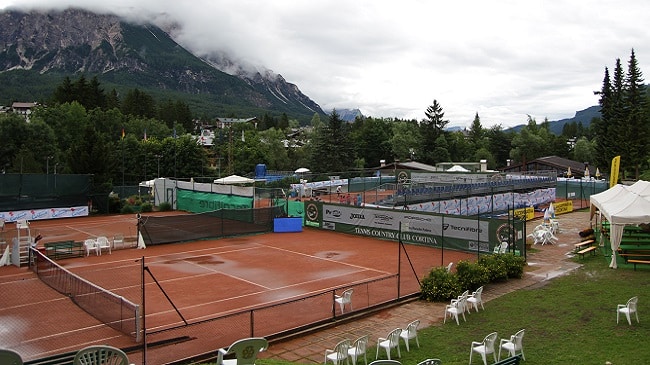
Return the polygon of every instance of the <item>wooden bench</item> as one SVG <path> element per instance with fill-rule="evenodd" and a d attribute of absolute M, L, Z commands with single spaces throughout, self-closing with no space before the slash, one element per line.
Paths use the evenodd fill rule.
<path fill-rule="evenodd" d="M 596 249 L 599 247 L 591 245 L 593 246 L 589 246 L 578 251 L 577 254 L 583 255 L 582 256 L 583 259 L 585 254 L 591 252 L 594 256 L 595 254 Z"/>
<path fill-rule="evenodd" d="M 493 365 L 516 365 L 520 364 L 522 357 L 521 359 L 521 355 L 517 355 L 499 361 L 494 363 Z"/>
<path fill-rule="evenodd" d="M 592 239 L 588 239 L 590 240 L 587 240 L 574 244 L 576 252 L 586 247 L 587 246 L 591 246 L 595 241 Z"/>
<path fill-rule="evenodd" d="M 636 265 L 639 264 L 650 264 L 650 260 L 642 260 L 634 259 L 630 259 L 626 261 L 629 263 L 633 263 L 634 265 L 634 270 L 636 270 Z"/>
<path fill-rule="evenodd" d="M 79 257 L 83 257 L 85 254 L 85 250 L 83 246 L 83 243 L 70 240 L 71 241 L 65 241 L 49 242 L 44 244 L 46 256 L 52 258 L 56 260 L 64 258 Z"/>

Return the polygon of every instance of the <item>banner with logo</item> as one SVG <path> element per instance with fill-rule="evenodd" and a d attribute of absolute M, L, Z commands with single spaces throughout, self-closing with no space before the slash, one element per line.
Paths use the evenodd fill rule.
<path fill-rule="evenodd" d="M 523 240 L 523 221 L 516 227 L 504 220 L 469 217 L 452 216 L 402 210 L 392 210 L 364 207 L 328 204 L 320 202 L 305 202 L 305 225 L 335 231 L 396 241 L 401 238 L 402 242 L 455 249 L 466 251 L 490 251 L 502 241 Z"/>
<path fill-rule="evenodd" d="M 8 223 L 17 221 L 22 219 L 26 219 L 29 221 L 62 218 L 67 218 L 83 216 L 89 216 L 88 206 L 77 206 L 75 207 L 49 208 L 41 209 L 25 210 L 0 212 L 0 218 Z"/>

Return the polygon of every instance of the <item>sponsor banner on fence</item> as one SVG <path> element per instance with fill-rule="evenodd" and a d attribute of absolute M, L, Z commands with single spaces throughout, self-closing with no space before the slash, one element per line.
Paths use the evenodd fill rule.
<path fill-rule="evenodd" d="M 0 218 L 7 222 L 15 222 L 19 220 L 25 219 L 29 221 L 62 218 L 67 218 L 83 216 L 88 216 L 88 206 L 77 206 L 73 207 L 50 208 L 42 209 L 24 210 L 16 211 L 0 212 Z"/>
<path fill-rule="evenodd" d="M 554 203 L 555 214 L 557 215 L 562 214 L 568 213 L 573 211 L 573 202 L 570 200 L 566 201 L 565 201 Z"/>

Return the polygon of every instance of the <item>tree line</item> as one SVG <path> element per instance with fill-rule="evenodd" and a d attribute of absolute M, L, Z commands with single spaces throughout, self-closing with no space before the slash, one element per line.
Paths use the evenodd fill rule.
<path fill-rule="evenodd" d="M 224 176 L 228 174 L 250 175 L 258 164 L 266 164 L 268 170 L 292 171 L 305 166 L 315 173 L 344 176 L 347 172 L 375 168 L 383 160 L 387 162 L 412 160 L 433 165 L 440 162 L 476 162 L 485 158 L 490 169 L 500 169 L 510 159 L 514 165 L 550 154 L 588 163 L 606 173 L 613 156 L 621 155 L 622 176 L 641 178 L 648 167 L 649 104 L 638 63 L 632 50 L 626 74 L 618 58 L 611 81 L 607 67 L 599 100 L 602 117 L 594 119 L 589 127 L 576 122 L 566 124 L 560 136 L 550 132 L 548 119 L 539 123 L 530 116 L 521 131 L 504 130 L 500 124 L 484 129 L 478 112 L 467 130 L 449 131 L 441 104 L 436 100 L 426 109 L 422 120 L 391 118 L 358 117 L 351 123 L 343 121 L 335 111 L 329 116 L 314 115 L 309 125 L 300 126 L 297 120 L 290 120 L 285 114 L 279 117 L 259 116 L 257 124 L 236 125 L 224 130 L 215 130 L 215 146 L 203 147 L 190 135 L 199 133 L 198 127 L 211 122 L 206 118 L 196 119 L 184 102 L 171 100 L 156 101 L 146 93 L 134 88 L 122 96 L 113 91 L 106 93 L 94 76 L 89 82 L 83 75 L 74 81 L 67 78 L 55 90 L 46 105 L 36 108 L 26 122 L 22 116 L 9 113 L 0 116 L 0 167 L 3 172 L 94 174 L 96 189 L 109 189 L 113 186 L 130 185 L 160 176 L 182 178 Z"/>

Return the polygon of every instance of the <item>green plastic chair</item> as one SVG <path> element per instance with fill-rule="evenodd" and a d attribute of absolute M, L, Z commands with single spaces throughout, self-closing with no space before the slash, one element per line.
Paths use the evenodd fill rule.
<path fill-rule="evenodd" d="M 73 361 L 73 365 L 129 365 L 129 361 L 127 355 L 119 348 L 103 345 L 105 346 L 88 346 L 78 351 L 75 356 Z"/>
<path fill-rule="evenodd" d="M 16 352 L 12 350 L 6 349 L 0 349 L 0 364 L 5 365 L 23 365 L 23 361 L 20 355 Z"/>

